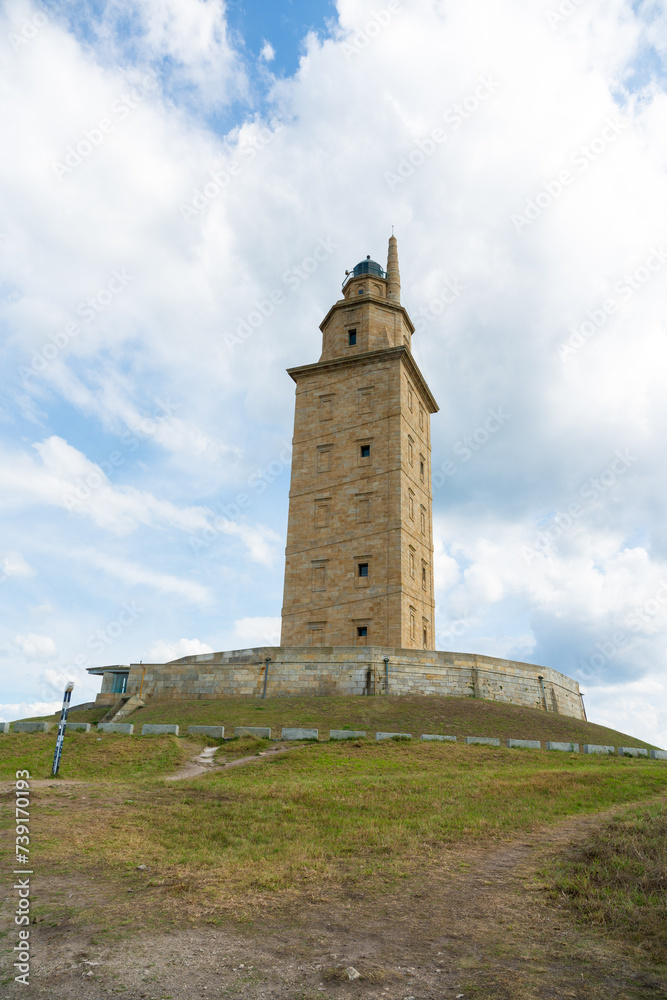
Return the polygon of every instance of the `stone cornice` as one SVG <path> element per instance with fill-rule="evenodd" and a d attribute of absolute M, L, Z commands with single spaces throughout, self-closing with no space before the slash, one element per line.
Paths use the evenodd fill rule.
<path fill-rule="evenodd" d="M 390 299 L 372 295 L 373 294 L 366 294 L 363 300 L 354 299 L 340 299 L 332 306 L 321 323 L 319 328 L 323 331 L 329 319 L 333 313 L 341 309 L 347 308 L 348 309 L 357 308 L 365 303 L 379 305 L 401 313 L 411 333 L 414 334 L 415 328 L 404 306 Z M 377 280 L 386 280 L 384 279 L 374 279 Z"/>
<path fill-rule="evenodd" d="M 297 384 L 300 377 L 304 376 L 349 368 L 375 361 L 401 359 L 408 370 L 413 380 L 421 391 L 431 413 L 438 412 L 439 407 L 414 359 L 409 351 L 404 345 L 361 353 L 348 357 L 335 358 L 306 365 L 287 369 L 288 373 Z"/>

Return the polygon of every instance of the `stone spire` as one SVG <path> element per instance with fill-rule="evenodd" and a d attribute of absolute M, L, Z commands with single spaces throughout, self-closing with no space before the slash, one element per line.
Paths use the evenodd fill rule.
<path fill-rule="evenodd" d="M 397 242 L 396 238 L 393 234 L 389 239 L 388 250 L 387 268 L 388 288 L 388 298 L 398 304 L 400 303 L 400 277 L 397 248 Z"/>

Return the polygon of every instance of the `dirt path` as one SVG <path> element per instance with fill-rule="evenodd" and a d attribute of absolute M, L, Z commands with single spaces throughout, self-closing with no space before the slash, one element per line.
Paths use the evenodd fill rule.
<path fill-rule="evenodd" d="M 573 819 L 507 843 L 484 847 L 461 847 L 444 852 L 428 870 L 400 880 L 401 885 L 381 894 L 367 892 L 363 883 L 305 889 L 286 906 L 281 900 L 265 905 L 252 925 L 241 930 L 229 922 L 216 926 L 180 927 L 172 932 L 140 933 L 105 944 L 91 932 L 38 925 L 33 929 L 34 953 L 32 992 L 56 1000 L 98 1000 L 113 996 L 142 1000 L 223 1000 L 439 1000 L 551 1000 L 568 997 L 580 1000 L 658 1000 L 667 995 L 667 984 L 636 968 L 613 944 L 573 926 L 564 911 L 545 896 L 537 873 L 550 855 L 584 836 L 614 811 Z M 71 892 L 111 891 L 111 887 L 79 885 L 74 872 L 65 884 Z M 7 997 L 25 996 L 25 990 L 12 983 L 7 986 Z M 348 967 L 358 970 L 360 979 L 349 980 Z M 178 902 L 174 901 L 174 917 L 179 918 Z"/>
<path fill-rule="evenodd" d="M 293 747 L 282 747 L 270 748 L 253 755 L 235 759 L 230 761 L 217 761 L 213 759 L 220 747 L 207 747 L 184 765 L 177 773 L 168 776 L 163 780 L 174 781 L 196 777 L 204 773 L 216 770 L 223 770 L 233 767 L 259 763 L 261 759 L 270 756 L 284 753 L 297 748 Z"/>

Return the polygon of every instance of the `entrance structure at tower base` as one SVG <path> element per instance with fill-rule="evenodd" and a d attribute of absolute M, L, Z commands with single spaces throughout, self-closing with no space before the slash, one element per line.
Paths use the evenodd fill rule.
<path fill-rule="evenodd" d="M 102 691 L 97 697 L 97 704 L 110 706 L 116 703 L 121 693 L 159 701 L 173 701 L 238 697 L 258 698 L 283 696 L 436 695 L 487 699 L 540 709 L 585 720 L 578 683 L 555 670 L 526 663 L 474 654 L 367 646 L 335 647 L 315 646 L 267 647 L 188 656 L 162 664 L 137 664 L 89 668 L 89 673 L 103 675 Z"/>

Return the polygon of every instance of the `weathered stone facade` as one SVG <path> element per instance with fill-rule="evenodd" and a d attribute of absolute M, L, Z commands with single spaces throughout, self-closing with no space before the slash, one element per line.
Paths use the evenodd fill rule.
<path fill-rule="evenodd" d="M 380 646 L 356 647 L 266 647 L 189 656 L 164 664 L 135 664 L 107 669 L 98 703 L 111 704 L 118 697 L 111 692 L 113 671 L 128 671 L 127 693 L 158 700 L 217 699 L 228 697 L 262 697 L 266 683 L 266 697 L 309 695 L 386 695 L 396 695 L 428 694 L 489 699 L 537 708 L 584 719 L 578 683 L 550 668 L 474 654 L 389 648 Z"/>
<path fill-rule="evenodd" d="M 401 303 L 396 239 L 390 238 L 387 272 L 370 259 L 357 265 L 344 286 L 344 297 L 331 308 L 321 325 L 323 346 L 320 362 L 288 370 L 297 385 L 281 643 L 285 645 L 340 646 L 382 644 L 409 649 L 435 648 L 431 474 L 430 415 L 439 409 L 411 354 L 412 322 Z"/>

